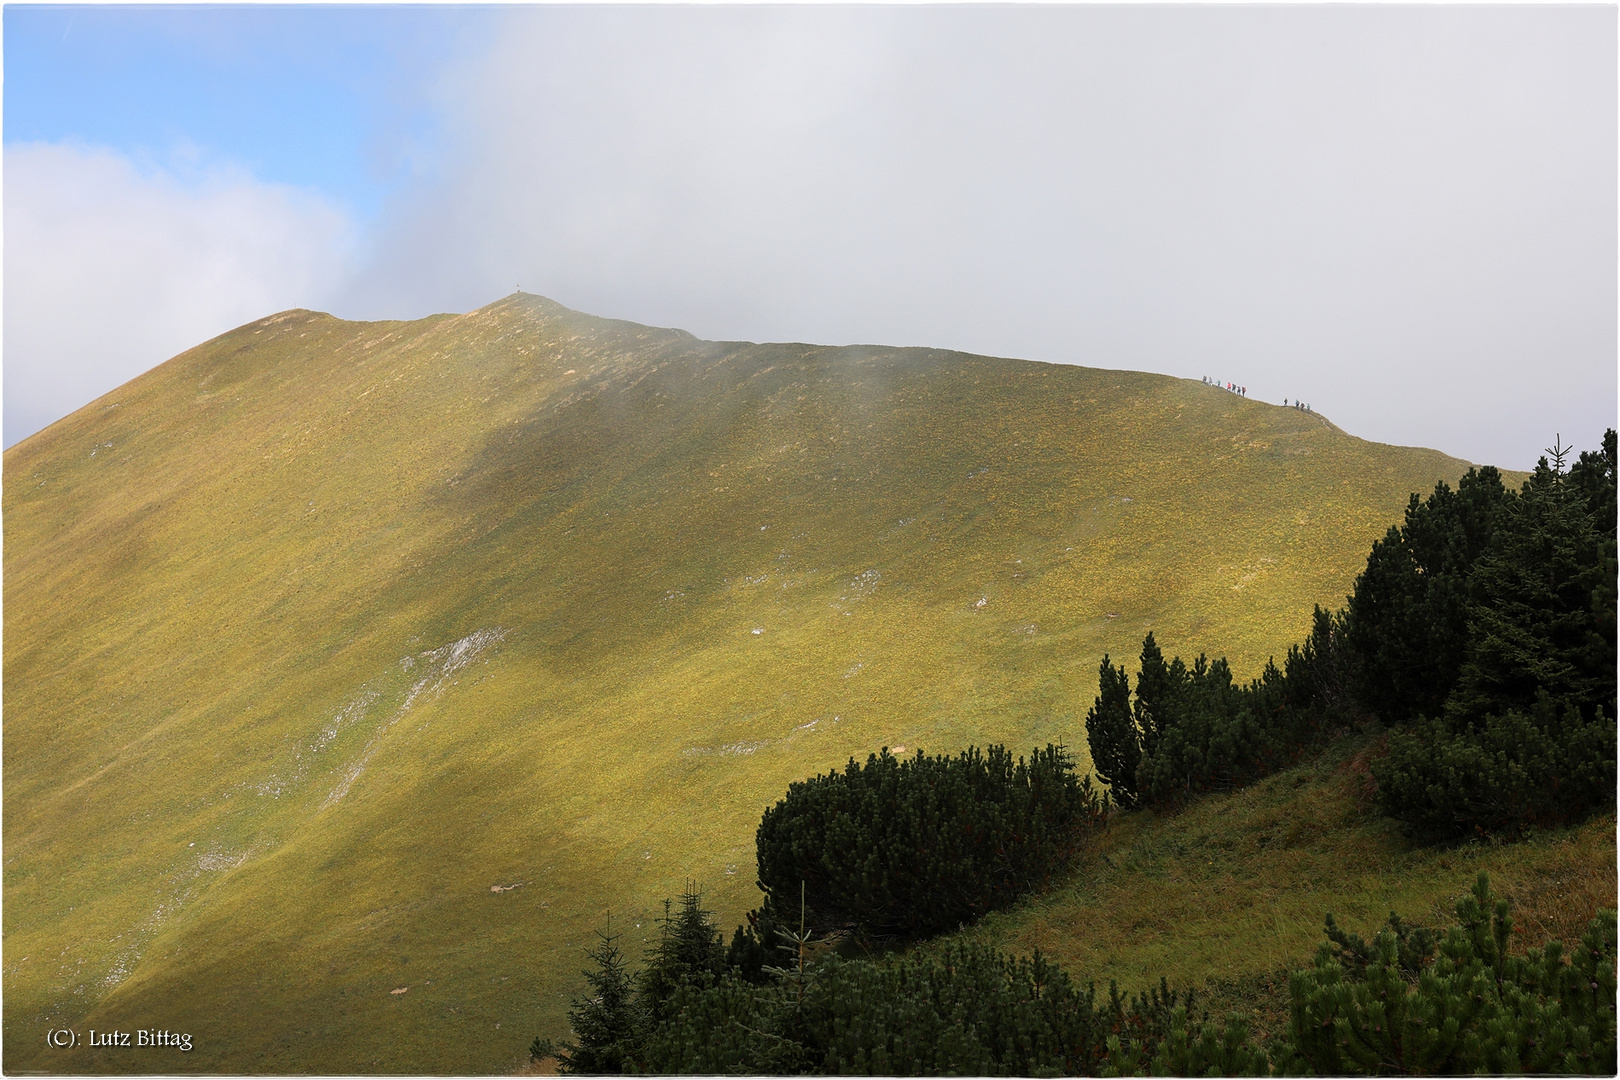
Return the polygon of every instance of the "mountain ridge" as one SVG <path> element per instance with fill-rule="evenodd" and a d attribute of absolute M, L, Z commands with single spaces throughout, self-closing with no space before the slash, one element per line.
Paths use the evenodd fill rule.
<path fill-rule="evenodd" d="M 535 1030 L 555 1029 L 605 907 L 639 935 L 687 876 L 704 882 L 725 920 L 751 907 L 753 826 L 788 783 L 884 745 L 952 751 L 970 743 L 1082 746 L 1100 655 L 1132 656 L 1147 628 L 1171 651 L 1227 654 L 1245 676 L 1304 633 L 1312 603 L 1335 604 L 1408 496 L 1467 470 L 1458 458 L 1358 441 L 1317 418 L 1183 379 L 927 349 L 704 341 L 684 332 L 586 315 L 519 293 L 467 314 L 357 324 L 298 308 L 248 323 L 180 355 L 5 451 L 6 935 L 6 1019 L 6 1067 L 124 1071 L 493 1071 L 518 1058 Z M 184 1057 L 60 1056 L 35 1036 L 46 1025 L 190 1027 L 197 1049 Z M 484 643 L 452 671 L 457 643 Z"/>

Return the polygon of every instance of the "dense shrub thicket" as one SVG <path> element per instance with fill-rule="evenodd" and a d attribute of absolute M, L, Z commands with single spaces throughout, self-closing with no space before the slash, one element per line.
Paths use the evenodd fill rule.
<path fill-rule="evenodd" d="M 760 986 L 732 977 L 707 987 L 689 986 L 675 1002 L 671 1019 L 648 1031 L 642 1061 L 650 1071 L 700 1073 L 1031 1076 L 1099 1073 L 1110 1060 L 1109 1040 L 1124 1037 L 1137 1054 L 1156 1051 L 1167 1037 L 1172 1007 L 1186 1008 L 1175 995 L 1160 991 L 1126 1000 L 1116 992 L 1099 1002 L 1094 988 L 1079 989 L 1062 970 L 1041 956 L 1013 958 L 981 946 L 953 945 L 930 957 L 904 957 L 881 963 L 830 956 L 802 972 L 790 967 L 782 979 Z M 1125 1061 L 1126 1054 L 1116 1045 L 1114 1056 Z"/>
<path fill-rule="evenodd" d="M 639 976 L 627 973 L 612 938 L 604 934 L 587 977 L 593 991 L 569 1012 L 577 1042 L 561 1048 L 559 1059 L 565 1072 L 935 1075 L 1258 1075 L 1497 1072 L 1614 1073 L 1616 913 L 1600 912 L 1568 959 L 1555 941 L 1516 957 L 1506 949 L 1512 922 L 1505 901 L 1494 901 L 1485 876 L 1457 905 L 1458 924 L 1442 932 L 1406 927 L 1397 917 L 1369 943 L 1338 928 L 1331 915 L 1315 964 L 1290 979 L 1291 1018 L 1288 1032 L 1265 1048 L 1255 1045 L 1239 1017 L 1216 1023 L 1194 1013 L 1194 996 L 1161 988 L 1126 999 L 1112 984 L 1104 997 L 1041 956 L 1013 957 L 979 946 L 955 944 L 933 952 L 872 960 L 840 958 L 809 943 L 805 934 L 780 933 L 773 949 L 779 961 L 748 973 L 733 965 L 697 895 L 689 890 Z M 537 1041 L 536 1054 L 554 1049 Z"/>
<path fill-rule="evenodd" d="M 1372 763 L 1380 807 L 1418 833 L 1440 837 L 1469 832 L 1512 834 L 1528 824 L 1570 821 L 1615 806 L 1616 741 L 1616 432 L 1608 431 L 1601 451 L 1584 453 L 1566 472 L 1563 447 L 1550 451 L 1518 493 L 1507 491 L 1495 469 L 1470 470 L 1454 492 L 1442 482 L 1425 501 L 1413 494 L 1403 524 L 1376 542 L 1344 610 L 1332 614 L 1317 608 L 1309 640 L 1291 650 L 1282 671 L 1269 663 L 1260 678 L 1236 687 L 1224 660 L 1166 663 L 1151 633 L 1144 643 L 1133 703 L 1127 672 L 1105 656 L 1087 729 L 1095 767 L 1121 807 L 1159 803 L 1195 792 L 1244 784 L 1291 761 L 1329 725 L 1371 716 L 1392 728 L 1386 755 Z"/>
<path fill-rule="evenodd" d="M 536 1039 L 534 1056 L 556 1053 L 564 1072 L 937 1075 L 1048 1075 L 1138 1071 L 1151 1062 L 1178 1073 L 1201 1032 L 1188 1039 L 1186 1018 L 1194 996 L 1160 988 L 1127 998 L 1111 985 L 1106 996 L 1076 986 L 1063 970 L 1039 955 L 1015 958 L 981 946 L 951 945 L 932 955 L 913 954 L 880 961 L 841 958 L 802 933 L 778 929 L 768 947 L 776 962 L 749 969 L 731 962 L 747 950 L 723 949 L 709 913 L 689 888 L 676 915 L 665 914 L 662 934 L 641 973 L 629 973 L 612 935 L 603 933 L 584 974 L 592 993 L 575 1001 L 569 1014 L 575 1041 L 558 1047 Z M 1266 1060 L 1251 1046 L 1241 1025 L 1230 1025 L 1212 1043 L 1245 1068 Z"/>
<path fill-rule="evenodd" d="M 1561 450 L 1550 465 L 1544 458 L 1518 495 L 1501 498 L 1488 539 L 1468 569 L 1453 571 L 1449 591 L 1461 595 L 1467 624 L 1454 677 L 1439 687 L 1440 707 L 1419 712 L 1411 726 L 1391 732 L 1388 755 L 1372 766 L 1382 808 L 1421 834 L 1444 836 L 1466 832 L 1511 833 L 1527 824 L 1564 822 L 1614 807 L 1616 768 L 1616 438 L 1610 430 L 1600 453 L 1585 452 L 1566 474 Z M 1434 500 L 1428 515 L 1456 533 L 1458 515 Z M 1431 609 L 1415 606 L 1418 615 L 1436 619 Z"/>
<path fill-rule="evenodd" d="M 759 886 L 765 894 L 762 913 L 781 922 L 798 921 L 801 910 L 813 930 L 852 929 L 878 936 L 920 937 L 970 922 L 1046 881 L 1071 855 L 1081 828 L 1102 818 L 1107 808 L 1087 777 L 1079 780 L 1064 748 L 1052 745 L 1015 760 L 1003 747 L 992 745 L 982 753 L 973 747 L 957 756 L 895 758 L 886 749 L 861 765 L 851 759 L 845 769 L 793 784 L 785 797 L 764 814 L 756 835 Z"/>
<path fill-rule="evenodd" d="M 1486 716 L 1477 723 L 1453 726 L 1444 719 L 1418 721 L 1408 729 L 1390 733 L 1387 755 L 1371 763 L 1380 807 L 1421 835 L 1441 838 L 1472 832 L 1490 835 L 1512 835 L 1528 824 L 1563 822 L 1615 807 L 1616 735 L 1614 719 L 1606 714 L 1589 719 L 1567 702 L 1545 694 L 1531 708 Z"/>

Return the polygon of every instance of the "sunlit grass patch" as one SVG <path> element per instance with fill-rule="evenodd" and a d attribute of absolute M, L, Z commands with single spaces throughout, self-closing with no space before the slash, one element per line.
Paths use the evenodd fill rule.
<path fill-rule="evenodd" d="M 1322 756 L 1234 793 L 1206 795 L 1176 813 L 1135 812 L 1121 816 L 1091 844 L 1066 885 L 987 919 L 966 934 L 1013 951 L 1041 950 L 1077 977 L 1142 991 L 1165 976 L 1173 985 L 1206 991 L 1212 1008 L 1254 1008 L 1275 1022 L 1286 1001 L 1286 971 L 1313 958 L 1328 911 L 1341 925 L 1369 937 L 1393 911 L 1414 925 L 1448 924 L 1453 903 L 1485 869 L 1497 893 L 1513 903 L 1520 945 L 1556 938 L 1573 943 L 1599 908 L 1616 906 L 1615 823 L 1612 817 L 1540 833 L 1519 844 L 1470 843 L 1451 847 L 1424 846 L 1407 839 L 1390 822 L 1371 813 L 1350 761 L 1366 738 L 1349 737 Z"/>

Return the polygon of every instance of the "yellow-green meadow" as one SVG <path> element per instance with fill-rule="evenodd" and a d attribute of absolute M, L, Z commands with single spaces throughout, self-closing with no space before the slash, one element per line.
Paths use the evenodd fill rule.
<path fill-rule="evenodd" d="M 8 1071 L 499 1073 L 520 1066 L 536 1033 L 561 1038 L 591 935 L 610 915 L 634 958 L 665 898 L 693 879 L 729 929 L 755 904 L 753 829 L 790 782 L 885 746 L 951 753 L 967 745 L 1068 743 L 1086 769 L 1083 721 L 1104 652 L 1131 665 L 1149 628 L 1168 653 L 1226 655 L 1244 678 L 1305 634 L 1314 603 L 1335 607 L 1408 497 L 1469 468 L 1435 451 L 1370 444 L 1302 411 L 1245 399 L 1190 379 L 917 349 L 702 342 L 686 333 L 588 317 L 519 293 L 468 315 L 365 324 L 294 310 L 247 325 L 179 356 L 5 452 L 4 1065 Z M 49 1031 L 189 1032 L 193 1047 L 50 1047 Z M 1080 966 L 1088 955 L 1055 947 L 1037 906 L 992 921 Z M 1433 872 L 1453 892 L 1470 878 Z"/>

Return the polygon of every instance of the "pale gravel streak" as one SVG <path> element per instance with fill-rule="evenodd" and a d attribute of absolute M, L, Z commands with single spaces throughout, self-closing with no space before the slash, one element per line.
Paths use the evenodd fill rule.
<path fill-rule="evenodd" d="M 302 784 L 310 770 L 311 758 L 319 754 L 337 738 L 342 729 L 363 718 L 380 695 L 374 690 L 364 690 L 360 695 L 341 708 L 311 741 L 297 743 L 293 753 L 294 768 L 289 778 L 278 772 L 249 787 L 255 794 L 276 798 Z"/>
<path fill-rule="evenodd" d="M 345 772 L 342 779 L 323 803 L 322 809 L 332 806 L 344 797 L 361 774 L 385 736 L 406 714 L 421 695 L 430 692 L 439 694 L 452 676 L 470 663 L 489 647 L 504 639 L 507 631 L 499 626 L 478 630 L 452 643 L 419 655 L 415 659 L 426 662 L 429 666 L 429 673 L 414 683 L 397 710 L 381 724 L 357 759 Z M 401 662 L 408 670 L 415 666 L 408 657 Z"/>
<path fill-rule="evenodd" d="M 232 869 L 246 860 L 250 852 L 243 852 L 234 859 L 220 852 L 210 852 L 198 857 L 194 868 L 176 872 L 184 881 L 171 887 L 166 897 L 161 898 L 150 915 L 120 937 L 128 936 L 132 940 L 116 952 L 107 972 L 99 984 L 106 989 L 114 988 L 127 977 L 143 956 L 145 948 L 175 913 L 197 895 L 198 880 L 204 872 L 214 872 Z"/>
<path fill-rule="evenodd" d="M 403 703 L 375 734 L 356 763 L 350 766 L 339 785 L 323 804 L 323 809 L 342 798 L 359 774 L 385 733 L 402 717 L 423 692 L 441 691 L 446 681 L 478 657 L 484 651 L 507 636 L 503 627 L 486 628 L 434 650 L 401 660 L 403 671 L 413 671 L 420 660 L 430 666 L 430 674 L 414 683 Z M 161 899 L 150 915 L 124 934 L 133 939 L 115 953 L 109 969 L 99 984 L 108 990 L 122 982 L 142 957 L 144 948 L 174 913 L 195 897 L 201 875 L 227 872 L 238 867 L 256 853 L 252 848 L 234 853 L 211 849 L 197 856 L 193 869 L 181 872 L 187 880 Z M 289 781 L 275 775 L 250 788 L 259 794 L 277 796 L 304 779 L 309 769 L 303 751 L 318 754 L 333 742 L 342 728 L 360 718 L 379 695 L 369 689 L 340 709 L 307 746 L 301 745 L 295 750 L 296 770 Z"/>

